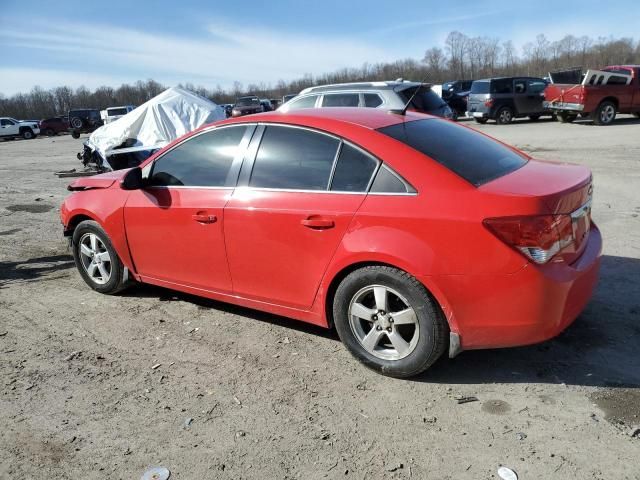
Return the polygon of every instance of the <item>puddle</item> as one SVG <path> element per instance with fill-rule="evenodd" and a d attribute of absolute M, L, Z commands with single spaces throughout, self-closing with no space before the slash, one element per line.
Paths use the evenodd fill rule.
<path fill-rule="evenodd" d="M 0 236 L 12 235 L 13 234 L 21 231 L 23 229 L 18 228 L 14 228 L 14 229 L 3 231 L 0 232 Z"/>
<path fill-rule="evenodd" d="M 14 212 L 42 213 L 52 210 L 54 206 L 45 204 L 40 203 L 36 204 L 27 204 L 11 205 L 6 207 L 7 210 Z"/>
<path fill-rule="evenodd" d="M 614 389 L 604 389 L 594 393 L 589 396 L 590 400 L 598 406 L 605 414 L 605 419 L 614 424 L 624 424 L 630 426 L 640 425 L 640 389 L 624 388 L 618 388 Z"/>
<path fill-rule="evenodd" d="M 495 414 L 499 415 L 504 414 L 510 411 L 510 405 L 506 402 L 502 400 L 495 399 L 491 400 L 483 401 L 482 405 L 481 410 L 486 413 Z"/>

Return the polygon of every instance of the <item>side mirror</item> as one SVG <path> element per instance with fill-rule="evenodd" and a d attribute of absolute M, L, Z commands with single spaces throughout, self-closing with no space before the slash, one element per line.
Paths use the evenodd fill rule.
<path fill-rule="evenodd" d="M 142 170 L 138 167 L 134 167 L 128 171 L 121 181 L 120 185 L 122 189 L 127 190 L 135 190 L 144 188 L 145 182 L 142 176 Z"/>

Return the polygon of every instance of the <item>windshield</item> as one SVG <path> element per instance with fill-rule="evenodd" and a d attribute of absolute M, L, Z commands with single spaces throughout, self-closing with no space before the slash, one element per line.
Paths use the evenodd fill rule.
<path fill-rule="evenodd" d="M 487 81 L 474 81 L 471 86 L 470 94 L 485 94 L 489 93 L 490 83 Z"/>
<path fill-rule="evenodd" d="M 505 175 L 525 165 L 527 161 L 525 157 L 496 141 L 471 129 L 447 121 L 435 119 L 427 119 L 401 123 L 379 129 L 378 131 L 403 143 L 426 155 L 474 185 L 478 186 Z"/>
<path fill-rule="evenodd" d="M 239 98 L 236 103 L 236 106 L 245 106 L 260 105 L 260 102 L 258 98 L 246 97 L 242 98 Z"/>
<path fill-rule="evenodd" d="M 419 87 L 420 89 L 411 102 L 409 108 L 417 110 L 421 112 L 428 112 L 440 109 L 440 108 L 446 104 L 436 93 L 432 91 L 430 87 Z M 405 89 L 398 92 L 404 103 L 408 102 L 411 97 L 418 87 L 412 87 Z"/>

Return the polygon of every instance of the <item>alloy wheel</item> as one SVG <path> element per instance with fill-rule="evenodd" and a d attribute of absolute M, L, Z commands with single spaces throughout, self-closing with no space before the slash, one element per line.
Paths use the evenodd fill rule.
<path fill-rule="evenodd" d="M 611 105 L 607 105 L 601 110 L 600 114 L 600 118 L 601 122 L 605 124 L 610 123 L 613 119 L 615 115 L 615 108 Z"/>
<path fill-rule="evenodd" d="M 349 321 L 351 329 L 359 343 L 367 352 L 376 357 L 385 360 L 399 360 L 406 357 L 415 350 L 419 337 L 419 325 L 416 313 L 405 298 L 396 291 L 388 287 L 380 285 L 370 285 L 359 290 L 353 297 L 349 306 Z"/>
<path fill-rule="evenodd" d="M 83 267 L 89 278 L 95 283 L 101 285 L 105 284 L 110 280 L 112 267 L 110 255 L 104 243 L 98 236 L 93 233 L 86 233 L 80 238 L 79 247 L 80 259 Z"/>

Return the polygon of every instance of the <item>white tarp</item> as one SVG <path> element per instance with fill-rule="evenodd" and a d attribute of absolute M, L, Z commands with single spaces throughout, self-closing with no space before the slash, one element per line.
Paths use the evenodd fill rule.
<path fill-rule="evenodd" d="M 104 125 L 93 132 L 85 144 L 93 151 L 97 152 L 103 161 L 102 167 L 112 169 L 108 162 L 108 157 L 113 149 L 127 142 L 127 147 L 147 148 L 160 148 L 183 135 L 205 124 L 226 118 L 223 108 L 212 102 L 187 90 L 173 86 L 122 117 L 111 123 Z"/>

